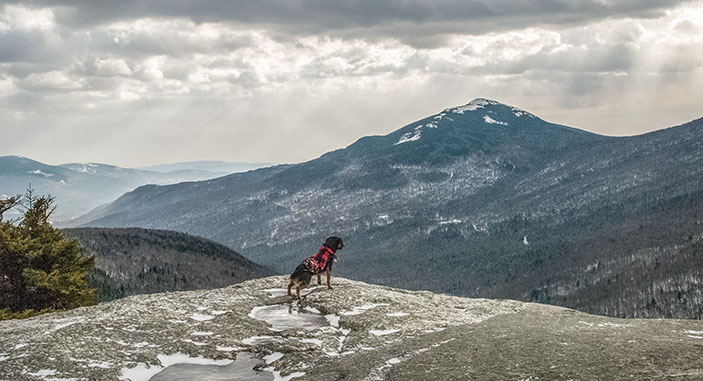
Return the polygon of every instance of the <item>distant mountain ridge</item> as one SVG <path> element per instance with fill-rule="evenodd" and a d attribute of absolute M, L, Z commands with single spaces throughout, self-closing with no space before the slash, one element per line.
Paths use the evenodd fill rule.
<path fill-rule="evenodd" d="M 86 251 L 86 255 L 95 256 L 96 270 L 91 276 L 93 286 L 98 288 L 101 301 L 110 300 L 136 294 L 217 288 L 274 274 L 271 270 L 256 264 L 223 245 L 198 237 L 170 231 L 133 228 L 129 229 L 87 228 L 62 230 L 65 235 L 78 241 Z"/>
<path fill-rule="evenodd" d="M 699 119 L 680 126 L 632 137 L 607 137 L 548 122 L 524 110 L 480 97 L 465 105 L 446 109 L 384 136 L 363 137 L 347 148 L 329 152 L 314 160 L 296 165 L 272 167 L 201 182 L 139 188 L 75 221 L 78 226 L 136 226 L 171 229 L 201 235 L 237 248 L 249 258 L 281 272 L 290 272 L 301 259 L 311 253 L 327 235 L 335 234 L 345 238 L 346 247 L 334 272 L 361 280 L 399 287 L 446 292 L 462 296 L 511 298 L 551 303 L 614 316 L 703 318 L 703 295 L 698 286 L 703 280 L 703 256 L 699 254 L 703 233 L 703 120 Z"/>
<path fill-rule="evenodd" d="M 57 208 L 53 220 L 60 222 L 77 217 L 101 205 L 114 200 L 124 193 L 146 184 L 159 184 L 163 185 L 189 181 L 199 181 L 223 176 L 237 171 L 248 170 L 259 164 L 245 164 L 218 162 L 216 166 L 212 163 L 187 163 L 185 167 L 178 163 L 172 165 L 178 170 L 162 172 L 118 167 L 113 165 L 94 163 L 71 163 L 59 165 L 48 165 L 25 157 L 15 156 L 0 156 L 0 196 L 11 196 L 23 193 L 30 183 L 39 194 L 51 194 L 57 198 Z M 217 169 L 217 171 L 205 170 L 199 168 Z"/>
<path fill-rule="evenodd" d="M 224 175 L 233 173 L 242 172 L 273 165 L 272 163 L 253 163 L 214 161 L 192 161 L 188 162 L 183 162 L 163 164 L 138 168 L 144 170 L 169 173 L 167 172 L 186 171 L 207 171 Z"/>

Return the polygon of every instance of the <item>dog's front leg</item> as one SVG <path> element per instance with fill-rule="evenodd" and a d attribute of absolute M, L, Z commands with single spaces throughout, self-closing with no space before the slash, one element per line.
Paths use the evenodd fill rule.
<path fill-rule="evenodd" d="M 323 284 L 321 282 L 321 273 L 319 274 L 317 274 L 317 284 L 319 285 Z"/>
<path fill-rule="evenodd" d="M 331 268 L 327 268 L 326 272 L 327 278 L 327 283 L 328 289 L 332 289 L 331 282 Z"/>

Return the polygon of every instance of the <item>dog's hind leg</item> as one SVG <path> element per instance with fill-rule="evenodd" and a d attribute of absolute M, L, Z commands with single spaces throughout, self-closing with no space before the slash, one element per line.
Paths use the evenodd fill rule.
<path fill-rule="evenodd" d="M 295 283 L 292 281 L 291 281 L 288 286 L 287 293 L 288 296 L 292 296 L 292 294 L 291 290 Z"/>
<path fill-rule="evenodd" d="M 321 282 L 321 273 L 319 274 L 317 274 L 317 284 L 319 285 L 323 284 Z"/>

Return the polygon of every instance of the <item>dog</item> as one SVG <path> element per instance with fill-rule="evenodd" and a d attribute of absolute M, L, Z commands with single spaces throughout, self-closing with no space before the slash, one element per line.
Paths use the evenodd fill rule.
<path fill-rule="evenodd" d="M 301 264 L 297 266 L 291 277 L 288 287 L 288 296 L 292 296 L 291 288 L 295 287 L 297 298 L 301 298 L 300 291 L 309 286 L 311 280 L 313 275 L 317 275 L 318 284 L 322 284 L 321 277 L 322 272 L 326 272 L 328 289 L 332 289 L 331 282 L 331 275 L 332 265 L 336 258 L 336 253 L 344 247 L 343 240 L 337 236 L 333 236 L 328 238 L 316 254 L 304 260 Z"/>

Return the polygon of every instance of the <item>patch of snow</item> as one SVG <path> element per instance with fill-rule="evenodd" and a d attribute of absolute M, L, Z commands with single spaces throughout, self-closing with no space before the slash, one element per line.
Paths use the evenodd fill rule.
<path fill-rule="evenodd" d="M 301 342 L 305 343 L 309 343 L 314 344 L 318 346 L 322 346 L 323 345 L 323 341 L 319 339 L 301 339 Z"/>
<path fill-rule="evenodd" d="M 6 353 L 0 353 L 0 361 L 4 361 L 10 358 L 10 356 Z"/>
<path fill-rule="evenodd" d="M 283 296 L 287 295 L 287 289 L 279 288 L 274 288 L 270 289 L 266 289 L 262 290 L 262 291 L 269 293 L 269 298 L 274 298 L 279 296 Z"/>
<path fill-rule="evenodd" d="M 339 324 L 340 316 L 338 316 L 334 314 L 329 314 L 324 316 L 332 327 L 334 327 L 339 328 Z"/>
<path fill-rule="evenodd" d="M 393 313 L 387 313 L 386 316 L 393 317 L 401 317 L 409 315 L 408 313 L 402 312 L 397 312 Z"/>
<path fill-rule="evenodd" d="M 37 169 L 37 170 L 27 172 L 31 174 L 41 175 L 46 177 L 50 177 L 54 176 L 54 174 L 50 174 L 42 172 L 43 171 Z"/>
<path fill-rule="evenodd" d="M 196 313 L 195 313 L 190 317 L 193 319 L 199 321 L 205 321 L 209 320 L 214 319 L 214 316 Z"/>
<path fill-rule="evenodd" d="M 494 101 L 483 98 L 478 98 L 473 100 L 467 104 L 463 106 L 459 106 L 448 110 L 449 111 L 456 114 L 463 114 L 467 111 L 474 111 L 483 108 L 488 105 L 495 105 L 499 103 Z"/>
<path fill-rule="evenodd" d="M 413 141 L 418 141 L 421 137 L 421 133 L 419 130 L 415 130 L 417 131 L 405 133 L 394 145 L 397 145 Z"/>
<path fill-rule="evenodd" d="M 688 330 L 684 330 L 683 333 L 695 335 L 703 335 L 703 331 L 698 331 Z"/>
<path fill-rule="evenodd" d="M 194 341 L 189 339 L 183 339 L 180 341 L 187 342 L 193 344 L 197 346 L 203 346 L 207 345 L 207 343 L 199 342 Z"/>
<path fill-rule="evenodd" d="M 26 373 L 28 374 L 37 377 L 41 377 L 43 378 L 47 376 L 53 376 L 56 372 L 56 370 L 54 369 L 43 369 L 33 373 Z"/>
<path fill-rule="evenodd" d="M 275 340 L 275 338 L 271 336 L 253 336 L 242 340 L 242 343 L 246 345 L 254 345 L 259 343 L 260 342 L 264 342 L 271 341 Z"/>
<path fill-rule="evenodd" d="M 56 325 L 53 329 L 52 329 L 46 332 L 45 333 L 45 334 L 49 334 L 77 323 L 81 323 L 86 319 L 80 318 L 68 318 L 64 319 L 58 319 L 53 321 L 61 324 Z"/>
<path fill-rule="evenodd" d="M 527 239 L 527 235 L 526 235 L 523 237 L 523 241 L 522 241 L 524 245 L 529 245 L 529 243 Z"/>
<path fill-rule="evenodd" d="M 605 327 L 620 328 L 624 328 L 632 326 L 628 324 L 622 324 L 607 322 L 603 322 L 605 323 L 600 323 L 596 326 L 601 327 Z"/>
<path fill-rule="evenodd" d="M 369 330 L 369 334 L 370 333 L 376 336 L 383 336 L 399 332 L 401 330 L 399 329 L 388 329 L 386 330 Z"/>
<path fill-rule="evenodd" d="M 703 336 L 688 335 L 689 338 L 699 339 L 703 339 Z"/>
<path fill-rule="evenodd" d="M 191 333 L 191 336 L 209 336 L 214 334 L 214 332 L 200 332 L 196 331 Z"/>
<path fill-rule="evenodd" d="M 270 364 L 278 360 L 284 356 L 284 354 L 279 352 L 275 352 L 264 357 L 264 362 L 265 360 L 266 364 Z"/>
<path fill-rule="evenodd" d="M 508 124 L 508 123 L 500 121 L 498 121 L 493 119 L 489 116 L 488 115 L 484 115 L 484 121 L 489 124 L 495 124 L 507 126 Z"/>
<path fill-rule="evenodd" d="M 308 311 L 312 313 L 321 314 L 321 312 L 317 309 L 313 307 L 307 306 L 303 308 L 305 309 L 304 310 Z"/>
<path fill-rule="evenodd" d="M 210 313 L 216 316 L 219 315 L 226 314 L 224 313 L 233 312 L 230 310 L 211 310 Z"/>
<path fill-rule="evenodd" d="M 381 306 L 387 306 L 390 304 L 385 303 L 382 303 L 378 304 L 371 304 L 362 306 L 354 307 L 353 307 L 351 311 L 341 311 L 339 315 L 348 316 L 358 315 L 370 309 L 372 309 Z"/>
<path fill-rule="evenodd" d="M 197 307 L 197 310 L 200 311 L 204 311 L 208 309 L 209 308 L 204 306 L 201 306 Z"/>
<path fill-rule="evenodd" d="M 19 344 L 15 345 L 14 350 L 20 349 L 29 345 L 30 344 L 21 343 L 23 344 Z"/>
<path fill-rule="evenodd" d="M 274 381 L 288 381 L 294 378 L 298 378 L 304 376 L 306 372 L 295 372 L 285 377 L 281 376 L 280 372 L 276 371 L 274 367 L 269 367 L 262 370 L 270 372 L 272 373 L 274 377 Z"/>

